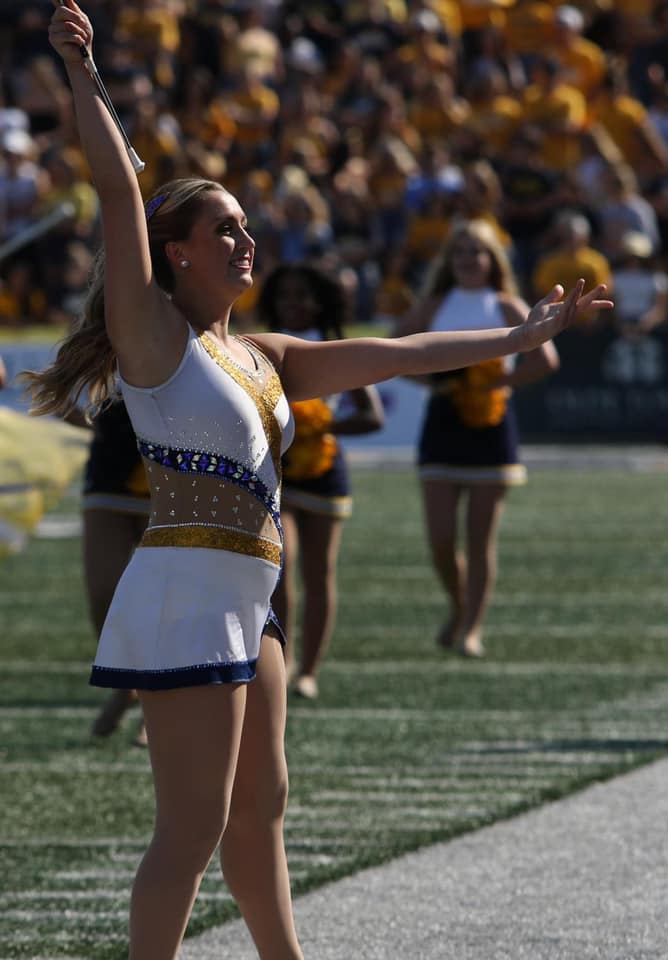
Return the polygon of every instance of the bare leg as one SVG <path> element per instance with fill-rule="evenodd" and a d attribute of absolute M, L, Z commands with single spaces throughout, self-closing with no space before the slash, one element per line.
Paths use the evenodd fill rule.
<path fill-rule="evenodd" d="M 461 490 L 459 486 L 447 480 L 424 480 L 422 485 L 425 522 L 433 566 L 450 600 L 450 615 L 437 637 L 437 643 L 445 648 L 452 648 L 457 644 L 464 612 L 467 574 L 465 554 L 457 548 L 457 511 Z"/>
<path fill-rule="evenodd" d="M 460 651 L 466 655 L 479 657 L 484 654 L 481 639 L 482 623 L 495 582 L 497 565 L 497 532 L 503 509 L 505 487 L 498 485 L 483 485 L 470 487 L 467 517 L 468 569 L 465 616 L 461 625 Z"/>
<path fill-rule="evenodd" d="M 289 682 L 294 670 L 294 635 L 296 619 L 296 595 L 295 572 L 298 550 L 298 535 L 295 515 L 289 508 L 283 507 L 281 514 L 281 520 L 284 534 L 283 553 L 283 569 L 281 578 L 272 598 L 272 604 L 284 631 L 286 640 L 285 659 L 287 678 Z"/>
<path fill-rule="evenodd" d="M 262 643 L 256 678 L 248 685 L 246 711 L 228 824 L 221 845 L 221 863 L 226 882 L 244 917 L 262 960 L 303 960 L 294 926 L 288 870 L 284 846 L 283 823 L 288 787 L 288 779 L 284 748 L 286 705 L 286 687 L 283 657 L 279 642 L 273 636 L 265 636 Z"/>
<path fill-rule="evenodd" d="M 301 550 L 301 569 L 304 597 L 300 675 L 315 679 L 319 668 L 328 648 L 334 628 L 337 609 L 337 564 L 342 532 L 342 520 L 303 511 L 298 516 L 298 522 Z"/>
<path fill-rule="evenodd" d="M 83 554 L 85 583 L 90 616 L 97 635 L 99 636 L 117 584 L 145 528 L 147 520 L 146 515 L 118 512 L 102 509 L 92 509 L 83 511 Z M 126 710 L 138 701 L 136 692 L 131 690 L 117 690 L 112 692 L 109 698 L 94 721 L 92 731 L 95 736 L 107 736 L 116 730 Z M 141 729 L 137 739 L 142 737 Z"/>
<path fill-rule="evenodd" d="M 154 836 L 137 872 L 131 899 L 129 960 L 175 960 L 202 877 L 225 828 L 239 750 L 246 698 L 246 686 L 222 684 L 172 690 L 140 693 L 147 728 L 156 799 Z"/>

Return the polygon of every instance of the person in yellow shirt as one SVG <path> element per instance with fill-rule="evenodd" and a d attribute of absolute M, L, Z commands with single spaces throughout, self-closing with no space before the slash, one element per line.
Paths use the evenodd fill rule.
<path fill-rule="evenodd" d="M 605 56 L 600 48 L 582 35 L 585 24 L 584 15 L 574 6 L 562 5 L 555 10 L 553 25 L 553 38 L 549 53 L 558 60 L 561 66 L 563 80 L 579 90 L 588 98 L 599 86 L 606 72 Z"/>
<path fill-rule="evenodd" d="M 467 127 L 474 130 L 484 143 L 486 155 L 492 158 L 503 153 L 511 139 L 521 124 L 523 117 L 523 108 L 518 99 L 508 94 L 508 82 L 501 68 L 492 62 L 480 60 L 474 63 L 465 87 L 465 94 L 471 111 L 467 123 Z"/>
<path fill-rule="evenodd" d="M 539 259 L 533 274 L 532 280 L 534 292 L 538 295 L 544 295 L 556 281 L 556 276 L 564 279 L 559 282 L 569 283 L 573 277 L 585 279 L 585 289 L 590 289 L 602 282 L 612 289 L 612 272 L 610 263 L 605 256 L 590 245 L 591 227 L 586 217 L 576 211 L 564 211 L 557 216 L 554 224 L 555 248 Z M 599 316 L 597 311 L 582 312 L 579 323 L 583 329 L 596 327 Z"/>
<path fill-rule="evenodd" d="M 607 132 L 622 154 L 627 164 L 632 167 L 641 183 L 648 182 L 652 177 L 664 173 L 668 165 L 668 147 L 641 102 L 628 93 L 625 66 L 616 62 L 608 70 L 590 107 L 589 122 L 600 124 Z"/>
<path fill-rule="evenodd" d="M 80 177 L 75 157 L 70 156 L 67 150 L 54 150 L 46 152 L 42 159 L 42 166 L 49 172 L 50 184 L 43 201 L 43 212 L 48 213 L 65 202 L 72 203 L 74 210 L 73 218 L 68 222 L 66 234 L 74 235 L 85 240 L 90 239 L 98 216 L 99 204 L 96 191 L 89 181 Z"/>
<path fill-rule="evenodd" d="M 524 95 L 524 118 L 526 123 L 540 128 L 544 135 L 542 147 L 545 163 L 551 168 L 558 171 L 567 170 L 579 161 L 579 138 L 587 119 L 587 106 L 585 97 L 578 89 L 562 81 L 560 65 L 553 57 L 535 58 L 530 71 L 531 83 Z"/>
<path fill-rule="evenodd" d="M 230 114 L 236 125 L 235 142 L 251 156 L 255 156 L 258 150 L 271 143 L 274 125 L 280 110 L 280 100 L 276 92 L 264 82 L 258 74 L 256 65 L 252 62 L 245 65 L 238 77 L 237 85 L 224 99 Z"/>
<path fill-rule="evenodd" d="M 435 74 L 445 71 L 451 73 L 456 69 L 456 57 L 454 49 L 450 45 L 437 15 L 434 11 L 423 9 L 413 16 L 406 27 L 407 41 L 399 47 L 391 59 L 392 71 L 396 68 L 403 74 L 414 70 L 419 64 Z"/>
<path fill-rule="evenodd" d="M 543 0 L 516 0 L 516 3 L 507 10 L 503 27 L 509 53 L 517 55 L 526 62 L 535 55 L 537 51 L 545 50 L 551 38 L 554 14 L 552 4 Z"/>
<path fill-rule="evenodd" d="M 470 113 L 469 105 L 464 99 L 456 96 L 454 84 L 450 76 L 444 73 L 435 75 L 424 69 L 416 70 L 415 85 L 408 115 L 410 121 L 424 141 L 431 142 L 446 139 L 459 129 L 466 126 Z"/>
<path fill-rule="evenodd" d="M 120 37 L 130 40 L 141 61 L 149 68 L 153 80 L 158 86 L 168 89 L 174 84 L 175 78 L 174 59 L 180 43 L 180 18 L 174 5 L 163 0 L 136 0 L 131 4 L 127 3 L 120 5 L 117 24 Z"/>

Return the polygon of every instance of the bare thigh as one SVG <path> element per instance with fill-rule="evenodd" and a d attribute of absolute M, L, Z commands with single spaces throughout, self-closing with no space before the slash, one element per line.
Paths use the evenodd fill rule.
<path fill-rule="evenodd" d="M 266 633 L 262 639 L 256 677 L 246 688 L 246 707 L 232 800 L 233 816 L 242 811 L 262 805 L 268 807 L 267 814 L 282 814 L 287 790 L 287 768 L 284 745 L 287 704 L 285 666 L 283 652 L 279 641 L 273 633 Z"/>
<path fill-rule="evenodd" d="M 341 519 L 302 511 L 297 515 L 297 521 L 301 551 L 301 568 L 303 581 L 307 589 L 321 587 L 328 578 L 334 576 L 340 546 L 343 522 Z"/>
<path fill-rule="evenodd" d="M 214 848 L 225 826 L 236 769 L 246 704 L 246 686 L 239 684 L 219 684 L 164 691 L 139 691 L 147 730 L 156 799 L 156 831 L 177 843 L 180 837 L 192 841 L 199 838 L 205 849 Z"/>
<path fill-rule="evenodd" d="M 457 537 L 457 510 L 462 491 L 461 486 L 450 481 L 437 479 L 429 479 L 422 482 L 423 502 L 424 515 L 428 538 L 433 551 L 440 545 L 455 545 Z"/>

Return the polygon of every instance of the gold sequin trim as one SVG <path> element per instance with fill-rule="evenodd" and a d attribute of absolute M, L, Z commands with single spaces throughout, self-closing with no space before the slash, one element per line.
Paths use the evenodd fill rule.
<path fill-rule="evenodd" d="M 267 366 L 268 381 L 263 391 L 259 389 L 251 373 L 245 371 L 231 360 L 206 333 L 202 332 L 198 337 L 201 344 L 212 359 L 240 386 L 246 391 L 253 401 L 260 415 L 277 476 L 280 480 L 281 472 L 280 465 L 281 429 L 274 412 L 283 391 L 279 378 L 272 364 L 243 338 L 238 338 L 249 350 L 256 361 L 261 357 L 261 362 Z"/>
<path fill-rule="evenodd" d="M 280 567 L 281 557 L 281 547 L 277 544 L 241 531 L 232 531 L 222 528 L 194 524 L 171 527 L 149 528 L 144 532 L 139 546 L 148 547 L 194 547 L 226 550 L 265 560 Z"/>

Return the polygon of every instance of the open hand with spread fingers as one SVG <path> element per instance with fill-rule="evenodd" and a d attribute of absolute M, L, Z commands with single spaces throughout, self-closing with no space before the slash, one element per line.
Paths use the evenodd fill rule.
<path fill-rule="evenodd" d="M 518 349 L 523 352 L 533 350 L 574 324 L 579 314 L 587 310 L 611 309 L 614 305 L 610 299 L 601 299 L 608 288 L 602 283 L 583 295 L 584 280 L 580 279 L 575 286 L 563 300 L 564 288 L 558 284 L 543 298 L 534 305 L 529 314 L 525 323 L 516 328 L 521 345 Z"/>

